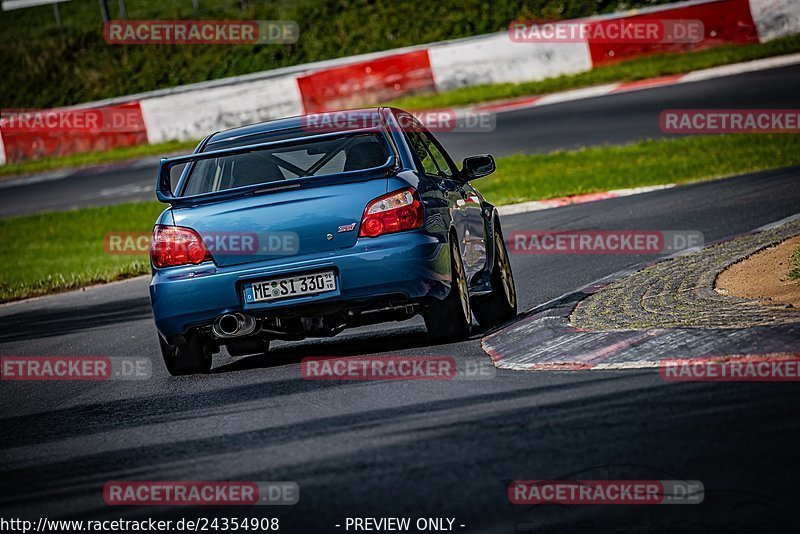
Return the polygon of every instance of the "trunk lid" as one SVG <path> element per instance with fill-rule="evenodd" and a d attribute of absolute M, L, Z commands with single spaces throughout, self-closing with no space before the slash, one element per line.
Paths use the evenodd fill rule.
<path fill-rule="evenodd" d="M 252 193 L 239 197 L 173 209 L 175 225 L 192 228 L 200 234 L 218 265 L 229 266 L 281 258 L 289 260 L 294 256 L 330 251 L 352 247 L 357 241 L 360 221 L 366 206 L 371 200 L 388 192 L 386 172 L 382 171 L 356 181 L 333 183 L 329 180 L 320 180 L 319 185 L 310 180 L 297 189 L 278 190 L 256 194 Z"/>

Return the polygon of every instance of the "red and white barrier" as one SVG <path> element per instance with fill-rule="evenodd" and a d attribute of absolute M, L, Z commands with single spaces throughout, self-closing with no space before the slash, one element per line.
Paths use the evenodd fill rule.
<path fill-rule="evenodd" d="M 303 110 L 301 96 L 294 76 L 283 76 L 256 81 L 249 81 L 186 92 L 181 92 L 153 98 L 145 98 L 140 102 L 147 133 L 148 142 L 152 144 L 172 140 L 186 140 L 199 139 L 215 131 L 278 118 L 302 114 Z"/>
<path fill-rule="evenodd" d="M 713 2 L 693 3 L 681 6 L 669 6 L 613 18 L 617 20 L 634 23 L 638 20 L 654 19 L 680 21 L 702 21 L 704 32 L 701 40 L 697 42 L 624 43 L 589 42 L 592 66 L 601 66 L 655 53 L 679 53 L 703 49 L 726 44 L 741 44 L 758 42 L 759 38 L 750 11 L 748 0 L 718 0 Z M 607 22 L 606 18 L 589 23 L 592 25 L 601 25 Z"/>
<path fill-rule="evenodd" d="M 765 42 L 780 37 L 800 33 L 800 1 L 796 0 L 749 0 L 750 10 L 755 23 L 760 41 Z"/>
<path fill-rule="evenodd" d="M 298 76 L 297 81 L 305 113 L 313 113 L 336 109 L 345 109 L 383 102 L 402 96 L 419 92 L 432 92 L 435 88 L 428 50 L 416 50 L 321 70 Z"/>
<path fill-rule="evenodd" d="M 764 42 L 778 37 L 800 33 L 800 0 L 692 0 L 684 2 L 584 20 L 589 25 L 606 24 L 610 21 L 632 21 L 645 19 L 698 20 L 704 24 L 704 36 L 696 42 L 670 43 L 609 43 L 590 41 L 563 43 L 521 43 L 512 41 L 507 32 L 341 59 L 276 71 L 194 85 L 132 97 L 124 104 L 140 110 L 143 128 L 135 132 L 30 132 L 26 134 L 10 131 L 0 123 L 0 164 L 57 155 L 106 149 L 118 146 L 200 138 L 214 131 L 287 116 L 374 104 L 410 94 L 445 90 L 481 84 L 526 82 L 587 71 L 597 66 L 654 53 L 690 51 L 725 44 Z M 559 100 L 564 94 L 528 99 L 538 105 Z M 612 86 L 580 90 L 592 95 L 599 90 L 625 90 Z M 689 81 L 690 74 L 680 81 Z"/>
<path fill-rule="evenodd" d="M 148 140 L 139 102 L 130 102 L 122 104 L 94 107 L 69 108 L 48 110 L 5 110 L 0 118 L 0 131 L 2 154 L 0 161 L 7 163 L 89 152 L 103 151 L 118 147 L 146 144 Z"/>
<path fill-rule="evenodd" d="M 512 42 L 506 32 L 478 38 L 432 46 L 429 50 L 432 70 L 437 90 L 442 91 L 473 85 L 504 83 L 516 83 L 532 81 L 590 70 L 592 66 L 587 43 L 535 43 L 523 44 Z"/>

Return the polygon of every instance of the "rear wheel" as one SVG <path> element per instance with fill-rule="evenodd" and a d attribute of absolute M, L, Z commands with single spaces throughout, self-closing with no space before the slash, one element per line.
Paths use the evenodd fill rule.
<path fill-rule="evenodd" d="M 443 301 L 437 301 L 430 305 L 423 315 L 429 336 L 434 341 L 454 341 L 464 339 L 469 335 L 472 315 L 469 299 L 466 277 L 461 257 L 456 243 L 451 242 L 451 287 L 448 295 Z"/>
<path fill-rule="evenodd" d="M 167 369 L 171 376 L 176 376 L 194 374 L 204 374 L 209 372 L 211 368 L 213 348 L 206 344 L 202 343 L 201 339 L 195 334 L 189 334 L 187 337 L 187 343 L 180 345 L 171 345 L 159 334 L 158 336 L 162 355 Z"/>
<path fill-rule="evenodd" d="M 476 300 L 474 304 L 474 312 L 477 322 L 483 327 L 490 327 L 513 318 L 517 313 L 517 301 L 514 281 L 506 246 L 501 231 L 496 223 L 494 237 L 495 251 L 491 277 L 491 283 L 492 291 L 491 295 Z"/>

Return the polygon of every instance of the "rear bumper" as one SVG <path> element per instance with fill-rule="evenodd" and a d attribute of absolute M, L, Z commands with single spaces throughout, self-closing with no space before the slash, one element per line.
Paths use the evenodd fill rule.
<path fill-rule="evenodd" d="M 303 255 L 228 267 L 218 267 L 211 263 L 191 266 L 155 270 L 150 286 L 150 295 L 157 330 L 165 337 L 183 334 L 194 327 L 208 325 L 221 313 L 241 311 L 258 317 L 277 315 L 297 307 L 312 311 L 317 303 L 323 309 L 336 302 L 377 300 L 388 295 L 402 295 L 413 301 L 428 297 L 443 298 L 449 290 L 449 276 L 450 264 L 448 244 L 431 235 L 421 232 L 407 232 L 373 238 L 360 238 L 355 246 L 341 250 L 309 255 Z M 337 290 L 319 295 L 296 297 L 272 302 L 244 303 L 243 284 L 272 277 L 320 270 L 334 270 L 337 281 Z"/>

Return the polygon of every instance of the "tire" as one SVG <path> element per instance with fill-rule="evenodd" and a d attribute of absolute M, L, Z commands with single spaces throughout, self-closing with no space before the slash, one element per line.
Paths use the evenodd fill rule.
<path fill-rule="evenodd" d="M 202 342 L 197 335 L 191 334 L 188 336 L 188 342 L 183 345 L 170 345 L 159 333 L 158 337 L 162 355 L 167 369 L 170 375 L 177 376 L 195 374 L 204 374 L 210 372 L 212 361 L 212 348 Z"/>
<path fill-rule="evenodd" d="M 462 260 L 456 243 L 451 241 L 451 287 L 448 295 L 443 301 L 436 301 L 429 305 L 423 316 L 430 339 L 435 342 L 455 341 L 464 339 L 469 336 L 472 314 L 469 299 L 467 283 Z"/>
<path fill-rule="evenodd" d="M 517 302 L 515 285 L 507 250 L 503 237 L 498 225 L 496 223 L 494 233 L 495 253 L 492 267 L 491 280 L 492 294 L 478 299 L 474 303 L 474 314 L 478 324 L 485 328 L 491 327 L 509 320 L 517 315 Z"/>

